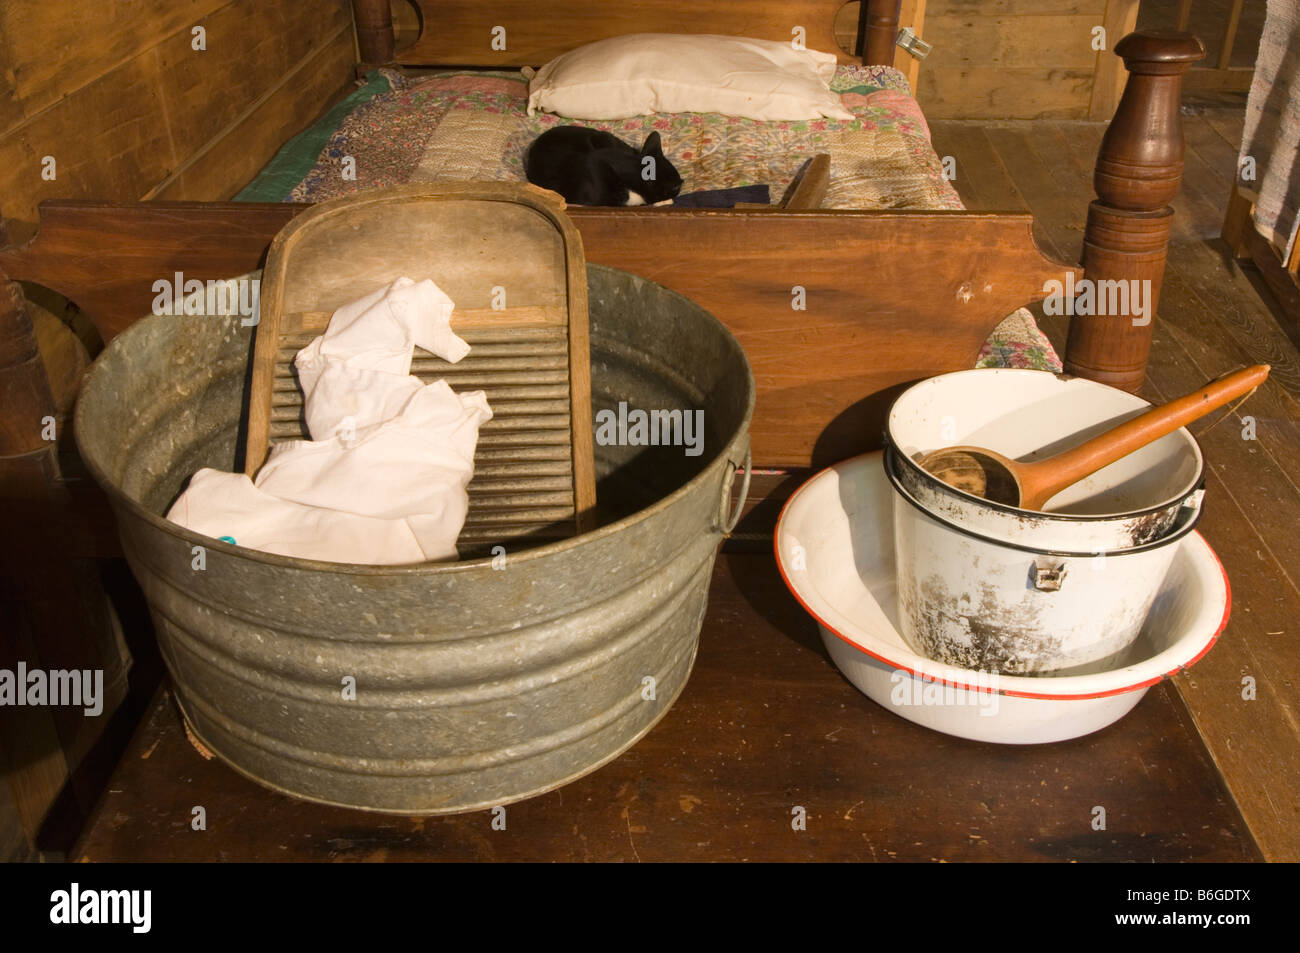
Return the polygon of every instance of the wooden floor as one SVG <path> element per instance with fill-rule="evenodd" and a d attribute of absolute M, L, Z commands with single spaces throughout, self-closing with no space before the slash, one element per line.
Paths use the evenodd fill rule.
<path fill-rule="evenodd" d="M 1295 695 L 1300 666 L 1300 328 L 1284 325 L 1267 304 L 1269 293 L 1253 267 L 1232 262 L 1218 239 L 1241 136 L 1241 110 L 1200 107 L 1184 117 L 1187 152 L 1183 190 L 1175 204 L 1174 234 L 1159 310 L 1145 396 L 1152 401 L 1167 400 L 1246 363 L 1271 363 L 1271 380 L 1228 418 L 1213 417 L 1193 427 L 1211 469 L 1201 529 L 1227 567 L 1233 594 L 1232 621 L 1216 648 L 1192 670 L 1176 678 L 1177 688 L 1266 858 L 1300 860 L 1300 706 Z M 1088 122 L 981 123 L 933 122 L 933 141 L 939 155 L 956 158 L 956 185 L 968 208 L 985 210 L 1029 208 L 1035 215 L 1037 238 L 1048 253 L 1067 261 L 1079 261 L 1092 167 L 1105 126 Z M 1040 323 L 1060 350 L 1069 318 L 1041 318 Z"/>

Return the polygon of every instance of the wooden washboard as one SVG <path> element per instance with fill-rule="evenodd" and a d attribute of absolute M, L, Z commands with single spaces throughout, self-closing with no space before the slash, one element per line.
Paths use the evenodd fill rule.
<path fill-rule="evenodd" d="M 293 367 L 294 356 L 325 329 L 334 310 L 402 277 L 433 280 L 456 304 L 451 327 L 472 346 L 469 355 L 454 365 L 416 348 L 410 372 L 426 382 L 443 378 L 456 391 L 484 390 L 494 415 L 480 430 L 468 516 L 457 543 L 462 559 L 489 554 L 493 545 L 539 545 L 587 530 L 594 510 L 595 495 L 586 274 L 581 239 L 557 194 L 528 185 L 499 182 L 408 186 L 363 192 L 316 205 L 283 227 L 270 246 L 263 278 L 253 360 L 245 471 L 255 476 L 275 442 L 308 438 L 303 413 L 303 395 Z"/>

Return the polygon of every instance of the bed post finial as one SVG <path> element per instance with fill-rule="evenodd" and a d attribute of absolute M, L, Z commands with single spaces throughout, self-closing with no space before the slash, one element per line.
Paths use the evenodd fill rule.
<path fill-rule="evenodd" d="M 354 10 L 359 56 L 364 65 L 386 65 L 393 62 L 395 50 L 395 39 L 389 0 L 352 0 Z"/>
<path fill-rule="evenodd" d="M 1071 318 L 1065 361 L 1066 372 L 1135 392 L 1143 385 L 1174 211 L 1168 206 L 1179 190 L 1183 168 L 1184 146 L 1180 113 L 1181 76 L 1189 66 L 1205 56 L 1200 40 L 1188 33 L 1150 31 L 1128 34 L 1115 47 L 1114 52 L 1123 58 L 1130 75 L 1115 115 L 1102 140 L 1093 181 L 1098 198 L 1090 204 L 1084 238 L 1082 267 L 1092 283 L 1094 307 L 1089 314 L 1077 313 Z M 1094 305 L 1129 300 L 1128 314 L 1107 314 Z M 1102 295 L 1097 282 L 1123 281 L 1127 291 Z"/>

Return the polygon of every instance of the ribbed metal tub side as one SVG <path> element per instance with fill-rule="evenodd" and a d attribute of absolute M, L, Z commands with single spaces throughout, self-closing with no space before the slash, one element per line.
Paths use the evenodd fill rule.
<path fill-rule="evenodd" d="M 128 560 L 148 599 L 180 704 L 196 736 L 236 769 L 265 785 L 313 800 L 393 813 L 454 813 L 509 802 L 559 786 L 618 756 L 662 717 L 684 686 L 693 662 L 734 470 L 745 458 L 755 387 L 742 351 L 726 329 L 695 304 L 642 278 L 589 265 L 594 410 L 672 408 L 704 410 L 703 453 L 689 457 L 684 446 L 596 445 L 602 528 L 572 540 L 469 562 L 411 567 L 360 567 L 254 553 L 192 533 L 161 518 L 189 475 L 202 466 L 236 470 L 237 423 L 243 412 L 251 330 L 220 316 L 151 317 L 139 322 L 105 350 L 84 387 L 76 424 L 84 458 L 112 498 Z"/>

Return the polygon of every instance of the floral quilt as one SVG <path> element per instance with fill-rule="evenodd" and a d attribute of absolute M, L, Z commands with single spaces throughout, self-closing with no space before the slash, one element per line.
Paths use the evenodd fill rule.
<path fill-rule="evenodd" d="M 576 122 L 545 113 L 527 116 L 527 80 L 515 73 L 456 72 L 397 82 L 399 87 L 360 106 L 337 128 L 313 169 L 291 194 L 293 201 L 317 201 L 371 187 L 465 177 L 522 181 L 524 156 L 531 141 L 550 127 L 569 123 L 601 129 L 637 144 L 652 131 L 660 132 L 666 155 L 683 176 L 685 192 L 762 183 L 778 198 L 806 158 L 824 151 L 832 156 L 831 187 L 824 205 L 829 208 L 961 208 L 961 204 L 930 145 L 928 126 L 901 73 L 885 67 L 840 66 L 832 86 L 856 118 L 765 122 L 705 113 L 660 114 L 606 122 Z"/>

